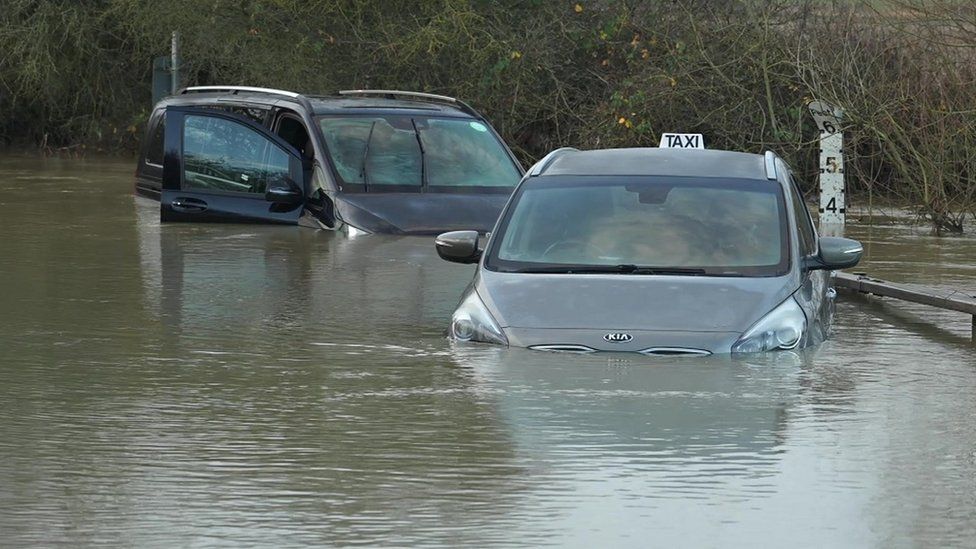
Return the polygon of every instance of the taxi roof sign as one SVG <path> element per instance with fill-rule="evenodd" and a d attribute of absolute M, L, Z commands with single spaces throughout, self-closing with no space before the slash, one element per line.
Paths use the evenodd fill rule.
<path fill-rule="evenodd" d="M 668 133 L 664 133 L 661 137 L 659 145 L 660 148 L 672 148 L 695 149 L 705 149 L 704 140 L 702 134 Z"/>

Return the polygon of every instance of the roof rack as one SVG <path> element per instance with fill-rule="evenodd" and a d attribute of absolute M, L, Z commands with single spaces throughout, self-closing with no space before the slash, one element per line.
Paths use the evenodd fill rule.
<path fill-rule="evenodd" d="M 205 93 L 210 92 L 217 93 L 224 92 L 235 95 L 239 94 L 239 92 L 258 93 L 270 95 L 278 95 L 294 99 L 310 110 L 312 109 L 311 104 L 304 95 L 290 91 L 267 88 L 244 86 L 195 86 L 184 88 L 180 93 L 181 95 L 191 93 Z"/>
<path fill-rule="evenodd" d="M 579 152 L 578 149 L 571 147 L 563 147 L 550 152 L 529 169 L 528 175 L 531 177 L 540 175 L 556 158 L 567 152 Z"/>
<path fill-rule="evenodd" d="M 451 104 L 458 107 L 463 111 L 478 118 L 484 118 L 480 113 L 468 104 L 456 98 L 442 95 L 428 93 L 396 90 L 358 89 L 356 90 L 342 90 L 337 93 L 342 96 L 349 95 L 373 95 L 386 96 L 393 99 L 399 96 L 418 99 L 423 99 L 434 102 Z"/>
<path fill-rule="evenodd" d="M 777 173 L 775 160 L 779 157 L 772 151 L 765 151 L 764 156 L 765 172 L 767 179 L 772 180 L 777 180 Z"/>

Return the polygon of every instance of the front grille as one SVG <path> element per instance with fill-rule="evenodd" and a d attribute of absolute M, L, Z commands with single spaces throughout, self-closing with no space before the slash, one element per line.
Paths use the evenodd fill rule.
<path fill-rule="evenodd" d="M 596 349 L 581 345 L 561 344 L 555 344 L 551 345 L 537 345 L 529 347 L 530 349 L 543 351 L 556 352 L 585 353 L 591 353 L 596 352 Z"/>
<path fill-rule="evenodd" d="M 654 347 L 638 351 L 642 354 L 656 356 L 706 356 L 711 354 L 711 352 L 706 350 L 685 348 L 667 347 Z"/>
<path fill-rule="evenodd" d="M 653 356 L 705 356 L 713 354 L 707 350 L 673 347 L 655 347 L 638 351 L 637 352 L 641 354 Z M 535 350 L 553 352 L 578 353 L 595 353 L 599 350 L 584 345 L 566 344 L 545 344 L 531 346 L 528 348 Z"/>

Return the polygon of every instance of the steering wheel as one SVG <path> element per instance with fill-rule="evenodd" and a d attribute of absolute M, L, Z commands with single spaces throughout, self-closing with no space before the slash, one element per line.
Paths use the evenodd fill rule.
<path fill-rule="evenodd" d="M 542 258 L 546 258 L 551 254 L 561 249 L 567 249 L 574 246 L 582 251 L 590 248 L 590 243 L 577 238 L 571 238 L 569 239 L 560 240 L 553 243 L 546 248 L 542 254 Z"/>

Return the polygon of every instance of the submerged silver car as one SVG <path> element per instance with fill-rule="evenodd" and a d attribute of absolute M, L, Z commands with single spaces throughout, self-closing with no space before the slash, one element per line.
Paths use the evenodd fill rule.
<path fill-rule="evenodd" d="M 861 259 L 862 246 L 854 240 L 818 236 L 789 166 L 772 152 L 759 155 L 727 151 L 636 148 L 582 151 L 567 148 L 555 151 L 531 168 L 510 199 L 482 251 L 478 231 L 451 231 L 435 239 L 440 257 L 457 263 L 478 263 L 478 269 L 452 317 L 449 335 L 455 340 L 476 341 L 554 351 L 626 351 L 665 355 L 761 352 L 802 347 L 823 341 L 829 333 L 834 295 L 828 270 L 852 267 Z"/>

